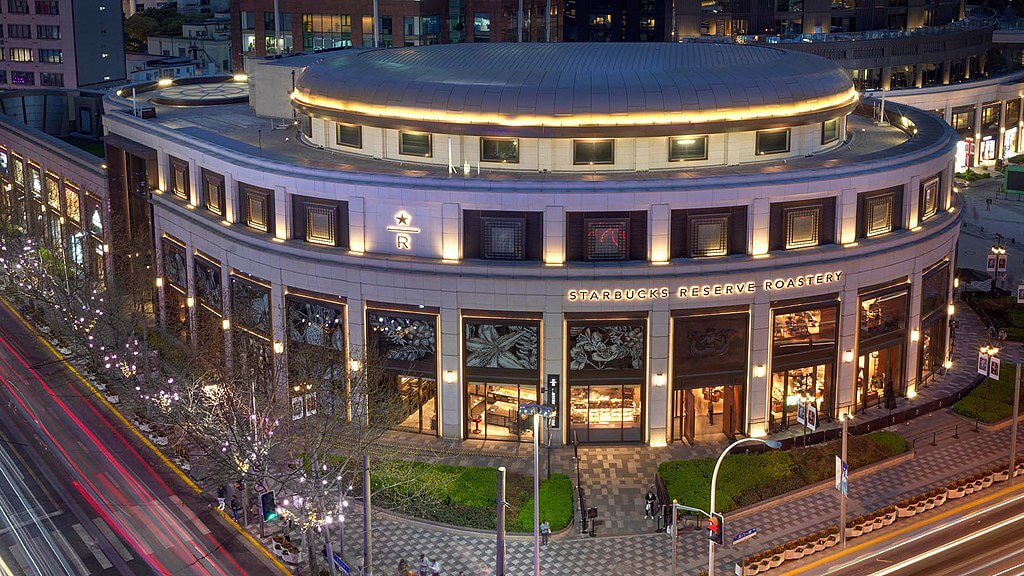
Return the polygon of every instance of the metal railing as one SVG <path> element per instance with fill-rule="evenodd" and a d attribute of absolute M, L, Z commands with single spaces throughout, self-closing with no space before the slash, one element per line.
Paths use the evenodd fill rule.
<path fill-rule="evenodd" d="M 991 18 L 983 17 L 970 17 L 945 25 L 924 27 L 907 30 L 877 30 L 858 32 L 847 32 L 786 35 L 738 35 L 730 37 L 722 37 L 720 41 L 744 44 L 758 43 L 777 44 L 802 43 L 846 42 L 915 38 L 963 32 L 976 30 L 997 25 L 997 21 Z"/>
<path fill-rule="evenodd" d="M 929 445 L 935 447 L 939 439 L 945 439 L 947 434 L 951 431 L 954 433 L 948 438 L 955 439 L 960 439 L 959 433 L 960 423 L 955 425 L 935 430 L 928 434 L 918 436 L 911 439 L 911 450 L 916 451 L 917 441 L 930 440 Z M 979 419 L 973 419 L 973 425 L 965 422 L 965 430 L 968 429 L 973 432 L 979 432 Z"/>

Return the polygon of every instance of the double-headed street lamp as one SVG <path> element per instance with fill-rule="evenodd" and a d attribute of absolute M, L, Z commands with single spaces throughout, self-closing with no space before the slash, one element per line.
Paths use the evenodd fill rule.
<path fill-rule="evenodd" d="M 997 285 L 1000 271 L 1006 273 L 1007 265 L 1007 249 L 1002 245 L 1001 236 L 998 236 L 996 244 L 991 247 L 991 260 L 993 265 L 987 267 L 994 273 L 993 276 L 990 293 L 994 293 Z"/>
<path fill-rule="evenodd" d="M 710 499 L 709 517 L 713 518 L 715 514 L 717 476 L 721 465 L 726 455 L 734 448 L 739 445 L 746 443 L 759 443 L 764 444 L 771 448 L 776 449 L 781 448 L 781 443 L 777 441 L 758 438 L 744 438 L 733 443 L 726 448 L 719 457 L 713 471 L 711 486 Z M 715 543 L 710 537 L 708 543 L 709 553 L 708 576 L 714 576 L 715 570 Z M 724 530 L 724 527 L 719 527 L 720 530 Z"/>
<path fill-rule="evenodd" d="M 534 456 L 534 516 L 533 520 L 534 528 L 534 576 L 540 576 L 540 551 L 539 486 L 540 480 L 539 449 L 540 422 L 542 418 L 551 418 L 557 415 L 556 409 L 552 406 L 536 404 L 524 404 L 519 407 L 518 412 L 520 416 L 533 416 Z"/>

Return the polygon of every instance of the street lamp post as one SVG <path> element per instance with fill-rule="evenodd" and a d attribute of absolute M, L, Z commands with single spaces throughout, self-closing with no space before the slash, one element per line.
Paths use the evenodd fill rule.
<path fill-rule="evenodd" d="M 533 520 L 534 530 L 534 576 L 540 576 L 540 535 L 539 502 L 540 467 L 539 442 L 540 428 L 540 420 L 550 418 L 555 415 L 555 410 L 552 406 L 533 404 L 524 404 L 519 407 L 519 416 L 533 416 L 534 442 L 534 465 L 533 469 L 534 479 L 534 516 Z"/>
<path fill-rule="evenodd" d="M 1006 259 L 1007 249 L 1001 244 L 1001 237 L 994 246 L 991 247 L 991 252 L 994 257 L 994 273 L 992 281 L 990 293 L 994 294 L 996 289 L 1000 272 L 1006 272 Z"/>
<path fill-rule="evenodd" d="M 713 470 L 711 486 L 710 499 L 709 517 L 713 517 L 715 513 L 717 476 L 721 465 L 725 457 L 732 449 L 741 444 L 748 443 L 759 443 L 764 444 L 771 448 L 776 449 L 781 448 L 781 443 L 774 440 L 767 440 L 759 438 L 744 438 L 733 443 L 726 448 L 719 457 Z M 715 542 L 709 539 L 708 544 L 709 553 L 708 576 L 714 576 L 715 570 Z"/>

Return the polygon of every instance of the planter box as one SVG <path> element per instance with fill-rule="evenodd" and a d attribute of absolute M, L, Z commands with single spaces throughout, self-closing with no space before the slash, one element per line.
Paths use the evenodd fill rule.
<path fill-rule="evenodd" d="M 1001 471 L 993 474 L 993 482 L 1001 482 L 1005 481 L 1009 479 L 1009 475 L 1008 471 Z"/>
<path fill-rule="evenodd" d="M 796 548 L 798 549 L 786 550 L 785 553 L 785 560 L 794 560 L 802 558 L 805 554 L 802 548 Z"/>
<path fill-rule="evenodd" d="M 785 561 L 784 554 L 778 554 L 769 559 L 769 569 L 775 568 L 779 566 Z"/>
<path fill-rule="evenodd" d="M 962 498 L 965 494 L 964 488 L 962 487 L 952 490 L 947 490 L 947 497 L 953 499 Z"/>
<path fill-rule="evenodd" d="M 917 511 L 916 506 L 906 507 L 907 508 L 897 507 L 897 517 L 902 518 L 911 517 L 915 515 Z"/>
<path fill-rule="evenodd" d="M 859 525 L 851 528 L 845 528 L 846 538 L 852 538 L 859 537 L 863 533 Z"/>

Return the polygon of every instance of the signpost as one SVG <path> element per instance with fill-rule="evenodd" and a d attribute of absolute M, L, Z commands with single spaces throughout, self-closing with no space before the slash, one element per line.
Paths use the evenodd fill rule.
<path fill-rule="evenodd" d="M 1024 304 L 1024 283 L 1021 283 L 1017 288 L 1017 304 Z"/>
<path fill-rule="evenodd" d="M 817 413 L 817 407 L 813 404 L 809 404 L 807 408 L 807 415 L 806 419 L 807 423 L 807 427 L 812 433 L 816 430 L 818 422 Z"/>
<path fill-rule="evenodd" d="M 752 538 L 757 535 L 757 531 L 756 527 L 752 527 L 737 534 L 733 537 L 732 542 L 734 545 Z"/>
<path fill-rule="evenodd" d="M 836 455 L 835 468 L 835 488 L 841 492 L 843 496 L 848 496 L 848 464 L 840 457 Z"/>
<path fill-rule="evenodd" d="M 550 428 L 559 428 L 559 420 L 558 416 L 560 403 L 560 394 L 561 390 L 560 379 L 560 374 L 547 374 L 546 381 L 546 386 L 544 392 L 545 404 L 553 408 L 552 414 L 548 420 Z"/>
<path fill-rule="evenodd" d="M 1000 374 L 1001 361 L 997 354 L 999 348 L 984 346 L 979 351 L 979 355 L 977 369 L 978 374 L 992 379 L 999 380 Z"/>

